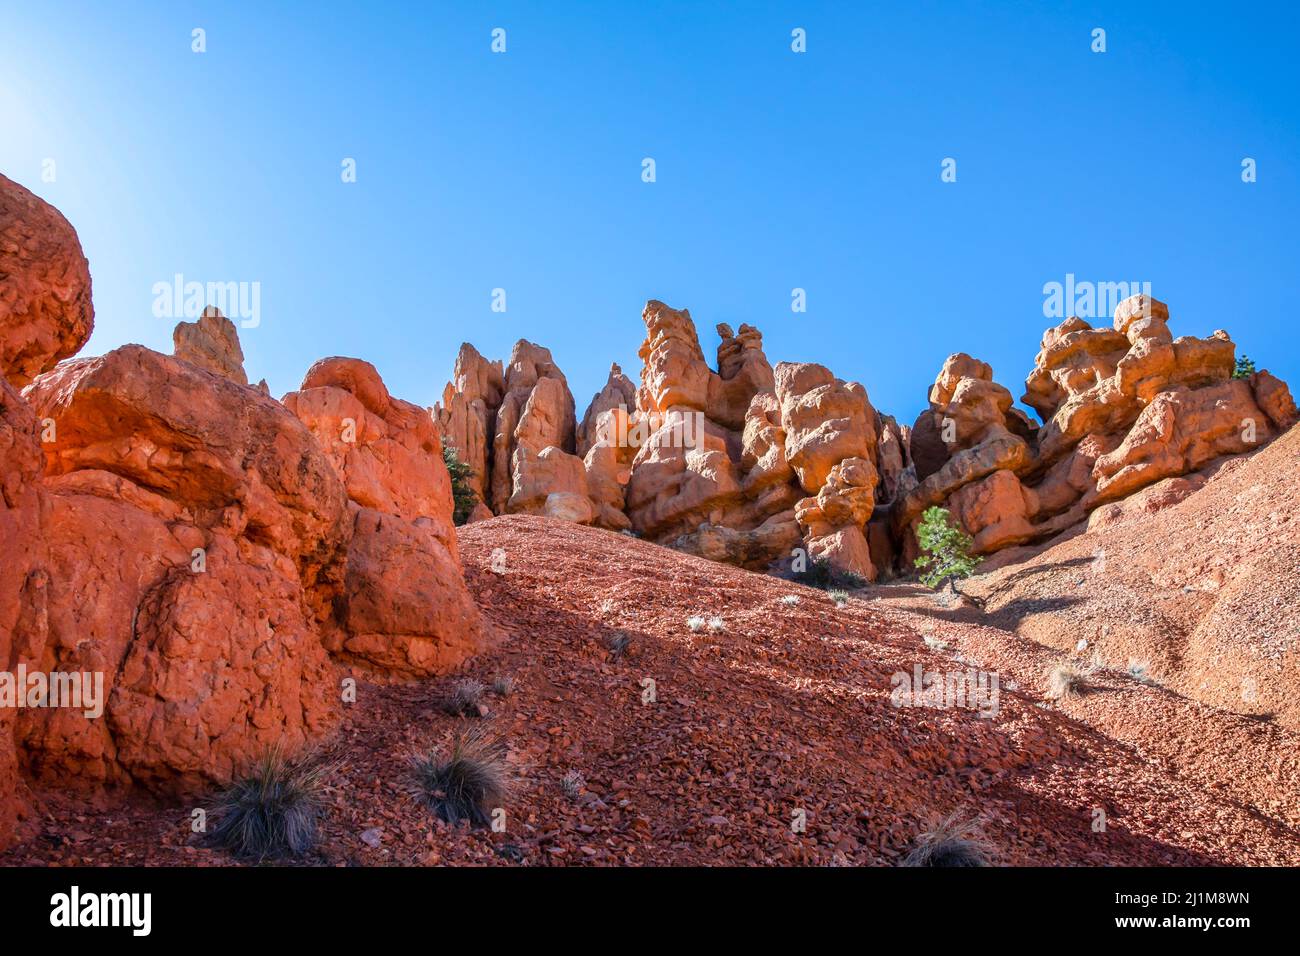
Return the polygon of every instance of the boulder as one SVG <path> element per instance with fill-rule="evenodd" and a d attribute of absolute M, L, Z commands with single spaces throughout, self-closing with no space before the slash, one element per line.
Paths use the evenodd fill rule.
<path fill-rule="evenodd" d="M 355 525 L 347 556 L 342 618 L 341 646 L 330 648 L 385 674 L 424 676 L 446 673 L 487 646 L 483 618 L 467 592 L 454 544 L 455 536 L 447 532 L 448 521 L 425 517 L 409 518 L 363 506 L 354 510 Z"/>
<path fill-rule="evenodd" d="M 5 176 L 0 175 L 0 372 L 16 389 L 26 386 L 35 376 L 54 367 L 56 363 L 74 354 L 86 343 L 94 328 L 89 267 L 73 227 L 57 210 Z"/>
<path fill-rule="evenodd" d="M 102 782 L 134 782 L 161 789 L 191 791 L 252 766 L 274 742 L 292 748 L 324 735 L 337 716 L 338 682 L 318 633 L 339 592 L 340 560 L 349 532 L 343 484 L 309 432 L 286 408 L 261 393 L 183 361 L 134 345 L 99 358 L 70 361 L 37 378 L 24 393 L 49 434 L 42 446 L 49 517 L 44 526 L 46 593 L 37 654 L 41 671 L 103 673 L 106 704 L 102 717 L 67 708 L 23 711 L 17 728 L 32 774 L 70 786 Z"/>
<path fill-rule="evenodd" d="M 336 602 L 337 626 L 326 633 L 325 643 L 330 651 L 382 675 L 421 676 L 446 672 L 487 645 L 485 625 L 465 586 L 454 526 L 450 479 L 442 455 L 441 440 L 430 411 L 390 395 L 375 367 L 358 359 L 333 357 L 319 361 L 310 368 L 299 391 L 286 395 L 283 404 L 308 426 L 342 480 L 347 493 L 352 531 L 347 549 L 343 593 Z"/>
<path fill-rule="evenodd" d="M 612 363 L 606 384 L 594 395 L 577 430 L 576 451 L 580 457 L 585 457 L 598 438 L 601 416 L 621 410 L 625 417 L 636 408 L 636 386 L 629 377 L 624 374 L 617 363 Z"/>
<path fill-rule="evenodd" d="M 847 383 L 835 378 L 829 370 L 820 365 L 779 363 L 775 373 L 775 392 L 780 405 L 781 419 L 785 432 L 785 456 L 805 491 L 814 495 L 825 484 L 831 469 L 845 459 L 874 457 L 876 438 L 874 427 L 874 410 L 870 407 L 865 389 L 857 383 Z"/>

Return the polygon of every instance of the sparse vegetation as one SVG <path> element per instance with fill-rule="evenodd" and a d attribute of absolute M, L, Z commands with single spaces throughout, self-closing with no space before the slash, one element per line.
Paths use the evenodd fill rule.
<path fill-rule="evenodd" d="M 443 444 L 443 458 L 451 479 L 454 506 L 453 511 L 453 521 L 456 526 L 465 524 L 478 501 L 477 495 L 469 483 L 475 472 L 467 463 L 461 461 L 455 447 L 449 444 Z"/>
<path fill-rule="evenodd" d="M 837 606 L 841 608 L 847 605 L 850 596 L 843 590 L 831 590 L 827 594 Z"/>
<path fill-rule="evenodd" d="M 1083 695 L 1089 687 L 1089 680 L 1094 671 L 1094 668 L 1085 668 L 1073 662 L 1066 661 L 1056 665 L 1048 672 L 1048 698 L 1052 700 L 1061 700 L 1067 697 Z"/>
<path fill-rule="evenodd" d="M 787 606 L 795 606 L 800 603 L 800 599 L 798 595 L 785 595 L 780 599 L 781 603 Z"/>
<path fill-rule="evenodd" d="M 720 616 L 712 616 L 708 622 L 708 628 L 711 633 L 719 633 L 725 630 L 725 622 Z"/>
<path fill-rule="evenodd" d="M 615 601 L 612 599 L 605 599 L 600 606 L 600 613 L 606 615 L 614 613 L 616 609 Z"/>
<path fill-rule="evenodd" d="M 492 811 L 504 803 L 509 792 L 503 745 L 489 735 L 484 727 L 469 729 L 457 731 L 447 753 L 438 752 L 418 757 L 413 761 L 413 768 L 424 802 L 443 819 L 454 825 L 465 819 L 478 826 L 488 825 Z"/>
<path fill-rule="evenodd" d="M 579 799 L 586 785 L 585 776 L 581 770 L 571 769 L 565 773 L 561 780 L 560 784 L 565 796 L 572 800 Z"/>
<path fill-rule="evenodd" d="M 949 649 L 948 643 L 933 635 L 927 634 L 923 636 L 923 640 L 927 647 L 932 650 L 938 652 L 943 652 Z"/>
<path fill-rule="evenodd" d="M 937 590 L 950 583 L 954 591 L 960 594 L 956 582 L 973 574 L 980 561 L 970 553 L 974 542 L 955 522 L 947 509 L 935 506 L 926 509 L 917 530 L 917 541 L 922 553 L 914 562 L 922 572 L 920 580 L 928 587 Z"/>
<path fill-rule="evenodd" d="M 1150 683 L 1151 681 L 1149 661 L 1131 658 L 1128 663 L 1127 672 L 1132 679 L 1141 683 Z"/>
<path fill-rule="evenodd" d="M 333 765 L 316 751 L 294 760 L 286 759 L 278 745 L 268 752 L 251 774 L 234 780 L 220 795 L 211 810 L 215 821 L 210 837 L 212 843 L 225 849 L 241 860 L 251 861 L 304 856 L 314 847 L 317 835 L 317 820 L 323 804 L 323 780 Z"/>
<path fill-rule="evenodd" d="M 454 686 L 445 706 L 445 711 L 454 716 L 481 716 L 480 706 L 487 687 L 481 682 L 472 678 L 467 678 L 457 682 Z"/>
<path fill-rule="evenodd" d="M 990 867 L 991 850 L 979 833 L 979 827 L 977 821 L 967 821 L 954 814 L 919 835 L 915 845 L 900 865 L 907 867 Z"/>
<path fill-rule="evenodd" d="M 865 579 L 851 572 L 837 569 L 826 558 L 814 558 L 809 560 L 807 569 L 803 572 L 794 574 L 793 578 L 803 584 L 823 590 L 837 589 L 848 590 L 863 588 L 870 584 Z"/>
<path fill-rule="evenodd" d="M 695 615 L 687 618 L 686 625 L 690 631 L 697 633 L 703 631 L 707 624 L 706 620 L 703 616 Z"/>
<path fill-rule="evenodd" d="M 1232 374 L 1232 379 L 1241 379 L 1248 378 L 1257 372 L 1254 361 L 1244 354 L 1236 359 L 1234 370 Z"/>
<path fill-rule="evenodd" d="M 511 696 L 514 690 L 515 683 L 513 677 L 506 675 L 501 675 L 496 678 L 493 683 L 493 690 L 499 697 L 506 698 Z"/>
<path fill-rule="evenodd" d="M 626 633 L 620 632 L 612 632 L 606 636 L 605 640 L 607 648 L 612 659 L 617 660 L 624 656 L 631 644 L 631 638 Z"/>

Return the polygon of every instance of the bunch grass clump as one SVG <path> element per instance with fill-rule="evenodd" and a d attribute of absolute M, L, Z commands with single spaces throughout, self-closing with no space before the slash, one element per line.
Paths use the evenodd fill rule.
<path fill-rule="evenodd" d="M 457 682 L 453 687 L 452 692 L 445 705 L 445 709 L 451 716 L 479 716 L 482 699 L 486 691 L 485 684 L 473 678 L 466 678 Z"/>
<path fill-rule="evenodd" d="M 612 632 L 606 636 L 605 640 L 607 648 L 612 659 L 617 660 L 621 659 L 626 653 L 631 645 L 631 638 L 625 632 Z"/>
<path fill-rule="evenodd" d="M 980 835 L 978 821 L 964 819 L 956 813 L 942 820 L 919 835 L 913 848 L 900 865 L 907 867 L 990 867 L 991 849 Z"/>
<path fill-rule="evenodd" d="M 260 862 L 270 859 L 301 858 L 310 852 L 316 844 L 319 818 L 324 804 L 324 780 L 335 764 L 318 751 L 311 751 L 295 759 L 287 758 L 277 743 L 265 755 L 249 775 L 237 778 L 219 795 L 212 808 L 215 823 L 209 840 L 241 860 Z"/>
<path fill-rule="evenodd" d="M 1048 673 L 1048 688 L 1047 695 L 1050 700 L 1058 701 L 1069 697 L 1080 696 L 1090 688 L 1090 679 L 1095 669 L 1091 667 L 1085 667 L 1070 661 L 1055 664 Z"/>
<path fill-rule="evenodd" d="M 571 769 L 565 773 L 560 782 L 561 788 L 566 797 L 572 800 L 578 799 L 586 787 L 586 779 L 581 770 Z"/>
<path fill-rule="evenodd" d="M 457 730 L 448 749 L 417 756 L 413 762 L 413 770 L 423 802 L 447 822 L 454 825 L 466 819 L 474 826 L 489 825 L 493 810 L 504 803 L 509 793 L 509 783 L 506 769 L 504 745 L 483 727 Z"/>

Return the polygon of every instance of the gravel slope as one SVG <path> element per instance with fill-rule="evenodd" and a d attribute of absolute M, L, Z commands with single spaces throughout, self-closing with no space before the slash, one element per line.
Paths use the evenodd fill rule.
<path fill-rule="evenodd" d="M 497 633 L 498 644 L 466 669 L 485 683 L 509 674 L 516 684 L 510 697 L 486 696 L 486 717 L 449 717 L 440 707 L 461 675 L 395 687 L 363 682 L 336 746 L 338 756 L 317 864 L 897 864 L 927 824 L 952 813 L 979 820 L 999 864 L 1300 864 L 1300 793 L 1296 735 L 1266 721 L 1225 713 L 1114 671 L 1094 675 L 1095 691 L 1055 706 L 1044 702 L 1044 673 L 1063 653 L 975 620 L 975 610 L 946 607 L 906 586 L 865 589 L 839 608 L 825 592 L 694 558 L 622 535 L 536 517 L 505 516 L 462 529 L 462 555 L 471 589 Z M 225 854 L 200 847 L 188 829 L 190 806 L 131 798 L 91 810 L 63 795 L 46 794 L 46 835 L 0 858 L 3 863 L 93 862 L 228 863 Z M 505 742 L 514 783 L 503 833 L 450 827 L 434 819 L 412 796 L 407 760 L 419 747 L 446 744 L 455 726 L 485 725 Z M 972 708 L 924 709 L 891 705 L 891 677 L 919 665 L 928 673 L 955 674 L 972 667 L 997 674 L 1001 692 L 996 718 L 984 719 Z M 587 785 L 575 799 L 559 783 L 572 769 L 583 773 Z M 721 631 L 692 631 L 686 623 L 692 615 L 721 618 Z M 630 639 L 624 655 L 611 655 L 606 642 L 618 632 Z M 655 700 L 643 703 L 647 678 L 654 681 Z M 807 822 L 803 833 L 792 832 L 797 810 Z"/>

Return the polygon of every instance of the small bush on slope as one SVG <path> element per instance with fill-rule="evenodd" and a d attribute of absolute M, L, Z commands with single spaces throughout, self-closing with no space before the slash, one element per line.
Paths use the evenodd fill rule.
<path fill-rule="evenodd" d="M 945 819 L 919 836 L 914 847 L 900 865 L 907 867 L 986 867 L 991 865 L 989 861 L 990 852 L 987 843 L 978 835 L 978 824 L 973 821 L 962 821 L 956 814 Z"/>
<path fill-rule="evenodd" d="M 849 590 L 867 587 L 869 582 L 854 573 L 837 569 L 825 558 L 813 558 L 808 563 L 807 570 L 801 573 L 794 572 L 790 575 L 791 579 L 815 588 L 826 590 L 836 589 Z"/>
<path fill-rule="evenodd" d="M 970 553 L 974 542 L 953 520 L 947 509 L 935 506 L 927 508 L 917 529 L 917 540 L 922 554 L 914 562 L 922 572 L 920 581 L 928 587 L 938 589 L 951 581 L 956 592 L 956 582 L 973 574 L 980 560 Z"/>
<path fill-rule="evenodd" d="M 472 678 L 467 678 L 457 682 L 454 686 L 450 697 L 447 701 L 444 708 L 448 714 L 455 716 L 482 716 L 480 706 L 486 687 L 479 681 Z"/>
<path fill-rule="evenodd" d="M 1064 662 L 1054 666 L 1048 673 L 1048 698 L 1052 700 L 1060 700 L 1070 696 L 1079 696 L 1089 688 L 1088 681 L 1094 671 L 1090 668 L 1085 668 L 1071 662 Z"/>
<path fill-rule="evenodd" d="M 287 857 L 302 857 L 314 847 L 317 833 L 317 820 L 323 804 L 323 779 L 333 766 L 318 754 L 310 754 L 293 761 L 286 760 L 277 744 L 250 775 L 234 780 L 219 797 L 212 810 L 216 822 L 210 840 L 242 860 L 257 861 Z"/>
<path fill-rule="evenodd" d="M 416 757 L 413 768 L 424 802 L 448 823 L 455 824 L 464 819 L 482 827 L 490 822 L 492 811 L 503 804 L 509 791 L 502 744 L 489 736 L 482 727 L 466 731 L 457 731 L 446 754 L 439 752 Z"/>

